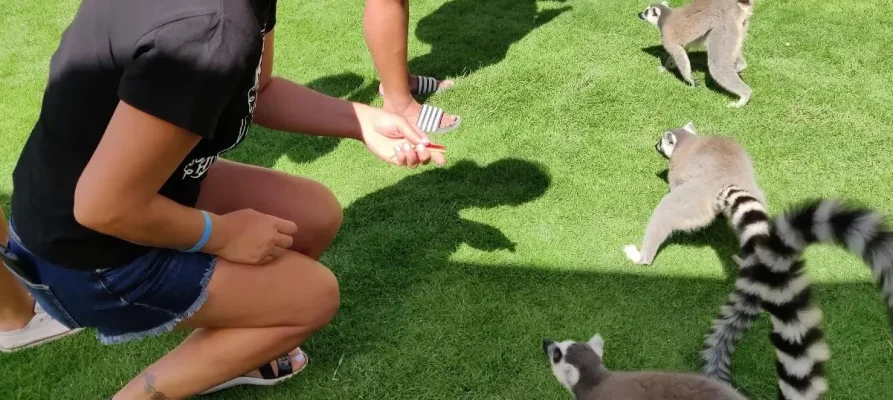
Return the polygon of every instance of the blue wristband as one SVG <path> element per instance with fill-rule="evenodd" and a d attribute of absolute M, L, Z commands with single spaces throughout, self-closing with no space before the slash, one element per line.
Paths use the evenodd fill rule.
<path fill-rule="evenodd" d="M 209 213 L 203 210 L 201 212 L 204 218 L 204 231 L 201 238 L 198 243 L 190 249 L 184 251 L 189 253 L 193 253 L 197 252 L 203 248 L 207 242 L 210 236 L 212 226 L 211 223 L 211 219 Z"/>

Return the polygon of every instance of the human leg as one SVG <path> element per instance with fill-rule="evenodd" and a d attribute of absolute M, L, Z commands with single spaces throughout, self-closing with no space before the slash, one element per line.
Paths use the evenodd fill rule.
<path fill-rule="evenodd" d="M 257 376 L 256 368 L 295 349 L 311 335 L 326 325 L 337 311 L 339 300 L 337 281 L 331 272 L 314 260 L 295 252 L 289 252 L 272 263 L 260 266 L 236 264 L 220 259 L 209 284 L 207 301 L 197 313 L 179 325 L 179 329 L 194 329 L 191 335 L 174 350 L 147 368 L 116 394 L 115 399 L 178 399 L 197 394 L 242 375 Z M 301 367 L 299 360 L 294 360 L 294 370 Z"/>
<path fill-rule="evenodd" d="M 35 312 L 35 302 L 18 280 L 7 268 L 0 266 L 0 351 L 7 352 L 34 346 L 52 341 L 78 331 L 66 327 L 43 312 Z M 0 211 L 0 244 L 6 246 L 8 242 L 7 222 L 1 209 Z"/>
<path fill-rule="evenodd" d="M 197 205 L 201 208 L 219 214 L 224 214 L 241 209 L 248 208 L 295 222 L 298 227 L 291 249 L 314 259 L 318 259 L 329 246 L 340 228 L 343 218 L 340 205 L 332 193 L 323 185 L 315 181 L 260 167 L 224 160 L 220 160 L 211 167 L 203 184 Z"/>
<path fill-rule="evenodd" d="M 210 170 L 202 188 L 198 207 L 222 214 L 247 207 L 294 221 L 299 227 L 291 252 L 269 264 L 260 266 L 236 264 L 225 260 L 219 260 L 208 287 L 208 299 L 198 312 L 177 326 L 182 329 L 195 329 L 188 339 L 170 353 L 149 367 L 120 391 L 116 398 L 152 399 L 153 391 L 172 399 L 199 393 L 239 376 L 259 376 L 258 367 L 294 349 L 331 320 L 339 305 L 338 285 L 334 275 L 316 260 L 329 245 L 340 227 L 342 217 L 340 207 L 332 194 L 321 185 L 312 181 L 261 168 L 220 160 Z M 294 369 L 301 368 L 302 360 L 293 360 Z"/>
<path fill-rule="evenodd" d="M 4 332 L 16 330 L 24 328 L 34 316 L 34 301 L 14 276 L 5 268 L 0 268 L 0 332 Z M 0 245 L 6 246 L 8 242 L 7 222 L 2 210 L 0 210 Z"/>
<path fill-rule="evenodd" d="M 381 90 L 384 96 L 384 110 L 404 115 L 409 121 L 418 121 L 422 117 L 422 106 L 412 97 L 411 88 L 413 77 L 409 72 L 407 64 L 408 8 L 408 0 L 367 0 L 364 15 L 364 32 L 366 41 L 382 83 Z M 443 129 L 454 125 L 458 120 L 456 116 L 443 114 L 438 126 Z M 443 81 L 438 84 L 444 87 L 453 83 Z"/>

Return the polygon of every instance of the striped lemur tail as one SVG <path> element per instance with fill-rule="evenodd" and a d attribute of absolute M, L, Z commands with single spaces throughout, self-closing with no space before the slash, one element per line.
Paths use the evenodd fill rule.
<path fill-rule="evenodd" d="M 776 350 L 778 378 L 778 399 L 818 399 L 828 390 L 822 367 L 831 355 L 819 327 L 823 313 L 811 303 L 810 283 L 803 271 L 802 253 L 810 244 L 823 243 L 840 246 L 859 256 L 871 269 L 886 303 L 889 317 L 893 323 L 893 235 L 882 214 L 874 210 L 849 206 L 837 199 L 823 199 L 813 200 L 785 211 L 772 222 L 766 213 L 764 205 L 744 190 L 731 186 L 721 190 L 716 203 L 739 234 L 742 256 L 736 259 L 740 268 L 735 290 L 721 309 L 707 338 L 702 355 L 705 362 L 702 373 L 731 384 L 730 357 L 738 341 L 764 309 L 770 314 L 773 328 L 770 338 Z"/>

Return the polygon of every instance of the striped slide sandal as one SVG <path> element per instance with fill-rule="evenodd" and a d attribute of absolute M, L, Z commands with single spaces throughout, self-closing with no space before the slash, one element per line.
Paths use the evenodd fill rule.
<path fill-rule="evenodd" d="M 447 87 L 443 88 L 439 87 L 437 78 L 426 76 L 415 76 L 417 84 L 415 90 L 410 89 L 410 94 L 415 95 L 420 95 L 437 94 L 449 88 Z M 379 94 L 383 96 L 384 94 L 382 85 L 379 85 Z"/>
<path fill-rule="evenodd" d="M 440 127 L 442 117 L 444 113 L 442 109 L 432 106 L 423 103 L 419 117 L 416 123 L 417 125 L 423 132 L 431 134 L 440 134 L 448 132 L 458 128 L 461 122 L 461 118 L 457 116 L 454 123 L 445 127 Z"/>

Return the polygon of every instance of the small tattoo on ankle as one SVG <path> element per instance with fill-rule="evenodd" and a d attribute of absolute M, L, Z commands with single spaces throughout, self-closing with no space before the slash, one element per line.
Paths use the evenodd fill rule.
<path fill-rule="evenodd" d="M 152 400 L 170 400 L 165 394 L 161 392 L 156 390 L 154 386 L 155 385 L 156 377 L 150 372 L 144 373 L 144 393 L 152 396 L 149 398 Z"/>

